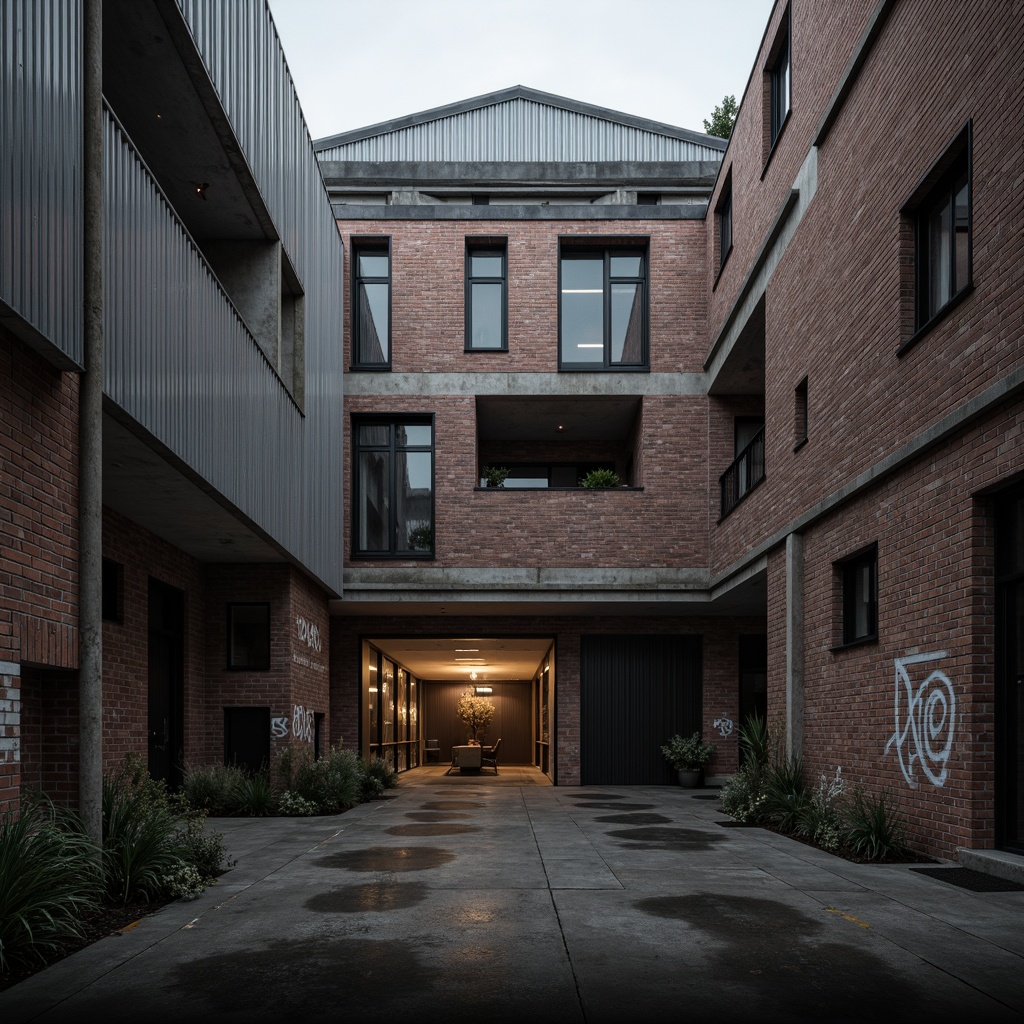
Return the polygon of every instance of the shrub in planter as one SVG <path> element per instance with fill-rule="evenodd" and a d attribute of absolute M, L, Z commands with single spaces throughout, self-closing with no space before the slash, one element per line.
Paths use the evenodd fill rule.
<path fill-rule="evenodd" d="M 19 816 L 8 810 L 0 818 L 0 974 L 7 972 L 13 965 L 34 960 L 42 962 L 70 939 L 84 937 L 81 916 L 98 908 L 101 888 L 98 851 L 72 813 L 55 807 L 44 798 L 24 803 Z"/>
<path fill-rule="evenodd" d="M 620 486 L 620 479 L 617 473 L 612 470 L 606 469 L 595 469 L 588 472 L 580 481 L 580 486 L 587 489 L 606 488 L 614 488 Z"/>
<path fill-rule="evenodd" d="M 483 468 L 483 475 L 486 481 L 486 486 L 490 488 L 499 488 L 504 487 L 504 483 L 510 474 L 510 470 L 505 467 L 495 466 L 488 466 Z"/>
<path fill-rule="evenodd" d="M 703 742 L 699 731 L 686 738 L 676 733 L 660 750 L 670 766 L 678 771 L 702 772 L 717 752 L 713 744 Z"/>
<path fill-rule="evenodd" d="M 757 715 L 745 721 L 739 730 L 739 741 L 741 757 L 739 769 L 729 778 L 722 792 L 722 804 L 724 811 L 740 821 L 755 823 L 765 820 L 765 803 L 767 787 L 771 772 L 771 762 L 772 738 L 765 721 Z"/>

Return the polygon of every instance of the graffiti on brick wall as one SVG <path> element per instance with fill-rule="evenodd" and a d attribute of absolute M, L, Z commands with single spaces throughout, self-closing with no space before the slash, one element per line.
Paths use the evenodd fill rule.
<path fill-rule="evenodd" d="M 894 746 L 905 781 L 913 788 L 918 787 L 915 766 L 919 767 L 924 776 L 937 787 L 943 787 L 948 775 L 948 761 L 954 744 L 956 721 L 956 698 L 950 678 L 939 668 L 931 666 L 948 656 L 946 650 L 895 658 L 894 731 L 885 748 L 885 754 Z"/>
<path fill-rule="evenodd" d="M 721 737 L 727 737 L 732 734 L 734 727 L 734 723 L 732 719 L 724 717 L 714 719 L 713 727 L 718 729 Z"/>
<path fill-rule="evenodd" d="M 314 711 L 299 705 L 293 705 L 293 711 L 290 726 L 291 735 L 300 740 L 309 743 L 313 743 L 314 733 Z M 287 716 L 280 716 L 271 718 L 271 734 L 274 739 L 285 739 L 289 734 L 289 720 Z"/>
<path fill-rule="evenodd" d="M 316 624 L 311 623 L 302 616 L 296 617 L 296 630 L 299 641 L 319 654 L 322 650 L 322 641 L 319 628 Z"/>

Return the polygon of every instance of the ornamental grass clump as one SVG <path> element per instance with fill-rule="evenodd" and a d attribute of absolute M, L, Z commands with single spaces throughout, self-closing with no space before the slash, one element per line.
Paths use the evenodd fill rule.
<path fill-rule="evenodd" d="M 740 821 L 752 824 L 761 823 L 766 817 L 765 804 L 767 787 L 771 771 L 772 738 L 764 719 L 755 715 L 740 726 L 738 735 L 741 756 L 739 769 L 729 778 L 722 792 L 722 805 L 724 811 Z"/>
<path fill-rule="evenodd" d="M 906 832 L 902 817 L 899 812 L 896 799 L 887 790 L 870 797 L 857 787 L 849 804 L 843 811 L 845 843 L 854 856 L 870 861 L 897 860 L 907 857 L 910 851 L 906 843 Z"/>
<path fill-rule="evenodd" d="M 57 808 L 44 797 L 24 803 L 20 814 L 7 810 L 0 818 L 0 974 L 7 973 L 13 966 L 34 961 L 42 962 L 62 949 L 68 941 L 84 938 L 82 917 L 98 909 L 102 890 L 98 851 L 72 812 Z"/>

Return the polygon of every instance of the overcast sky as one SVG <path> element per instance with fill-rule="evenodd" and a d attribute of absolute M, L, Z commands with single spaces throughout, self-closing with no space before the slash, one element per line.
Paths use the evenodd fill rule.
<path fill-rule="evenodd" d="M 520 85 L 701 132 L 704 121 L 727 93 L 742 97 L 774 0 L 523 0 L 268 0 L 311 134 L 314 140 L 516 85 Z"/>

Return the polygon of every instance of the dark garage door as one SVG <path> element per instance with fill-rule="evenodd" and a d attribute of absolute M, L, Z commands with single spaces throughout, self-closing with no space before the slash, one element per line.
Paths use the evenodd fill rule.
<path fill-rule="evenodd" d="M 581 780 L 584 785 L 635 785 L 672 784 L 676 782 L 659 749 L 673 733 L 688 735 L 701 728 L 702 706 L 702 637 L 701 636 L 581 636 Z"/>

